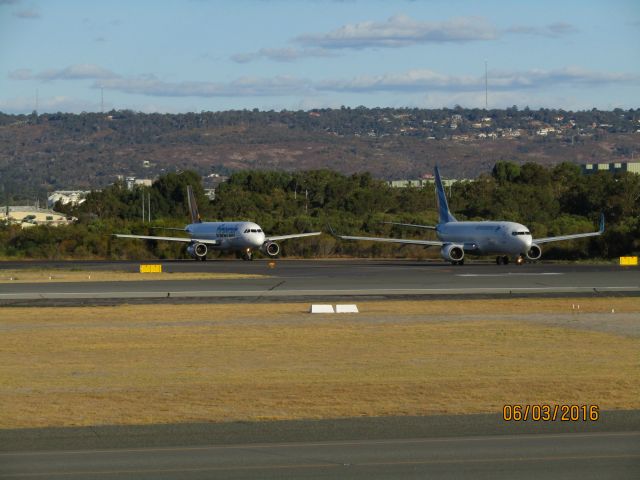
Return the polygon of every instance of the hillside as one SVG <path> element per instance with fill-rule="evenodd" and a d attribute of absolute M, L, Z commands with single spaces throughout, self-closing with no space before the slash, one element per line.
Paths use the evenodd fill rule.
<path fill-rule="evenodd" d="M 213 173 L 225 174 L 244 169 L 255 169 L 291 171 L 326 168 L 346 174 L 367 171 L 379 179 L 414 178 L 431 171 L 437 162 L 449 177 L 470 178 L 489 171 L 497 161 L 530 162 L 551 165 L 566 161 L 578 163 L 628 161 L 638 157 L 640 150 L 640 111 L 628 110 L 573 112 L 550 110 L 493 110 L 447 109 L 435 110 L 413 109 L 360 109 L 267 112 L 251 111 L 208 112 L 184 114 L 144 114 L 127 111 L 113 111 L 108 113 L 8 115 L 0 114 L 0 186 L 15 199 L 57 189 L 80 189 L 101 188 L 112 183 L 119 174 L 151 179 L 165 172 L 192 169 L 204 176 Z"/>

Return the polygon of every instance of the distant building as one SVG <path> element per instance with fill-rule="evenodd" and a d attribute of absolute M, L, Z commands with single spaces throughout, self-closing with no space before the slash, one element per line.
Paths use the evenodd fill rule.
<path fill-rule="evenodd" d="M 76 221 L 77 218 L 68 216 L 49 209 L 43 209 L 31 206 L 2 206 L 0 212 L 0 222 L 8 222 L 11 224 L 20 224 L 22 228 L 27 228 L 38 225 L 45 225 L 54 226 L 67 225 Z"/>
<path fill-rule="evenodd" d="M 619 172 L 629 172 L 633 173 L 640 174 L 640 162 L 612 162 L 610 163 L 592 163 L 586 164 L 581 166 L 581 169 L 584 174 L 591 174 L 600 171 L 607 171 L 612 173 Z"/>
<path fill-rule="evenodd" d="M 48 207 L 51 208 L 59 201 L 63 205 L 71 204 L 72 205 L 80 205 L 86 201 L 86 197 L 91 191 L 71 190 L 61 190 L 52 192 L 48 197 L 47 200 Z"/>
<path fill-rule="evenodd" d="M 151 187 L 153 180 L 149 179 L 139 179 L 133 176 L 129 176 L 125 177 L 121 175 L 118 175 L 117 178 L 120 181 L 124 181 L 126 186 L 128 190 L 133 190 L 135 186 L 140 186 Z"/>
<path fill-rule="evenodd" d="M 387 183 L 390 187 L 394 188 L 398 188 L 417 187 L 415 188 L 429 187 L 433 186 L 435 182 L 435 178 L 431 175 L 426 175 L 422 177 L 424 178 L 416 179 L 396 180 L 388 181 Z M 447 179 L 442 179 L 443 187 L 449 187 L 454 184 L 460 182 L 465 182 L 469 180 Z"/>

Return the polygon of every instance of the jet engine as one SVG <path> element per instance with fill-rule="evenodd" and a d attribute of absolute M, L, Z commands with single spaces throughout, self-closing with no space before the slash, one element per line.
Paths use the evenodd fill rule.
<path fill-rule="evenodd" d="M 190 244 L 187 248 L 187 252 L 192 258 L 200 260 L 205 258 L 208 250 L 206 244 L 200 243 Z"/>
<path fill-rule="evenodd" d="M 265 242 L 260 249 L 261 252 L 271 257 L 275 257 L 279 254 L 280 250 L 280 248 L 278 244 L 274 242 Z"/>
<path fill-rule="evenodd" d="M 536 244 L 532 244 L 530 248 L 526 254 L 527 259 L 530 260 L 537 260 L 541 257 L 542 253 L 541 247 Z"/>
<path fill-rule="evenodd" d="M 453 244 L 448 244 L 441 247 L 441 255 L 445 260 L 456 263 L 458 262 L 462 262 L 464 258 L 464 250 L 463 245 Z"/>

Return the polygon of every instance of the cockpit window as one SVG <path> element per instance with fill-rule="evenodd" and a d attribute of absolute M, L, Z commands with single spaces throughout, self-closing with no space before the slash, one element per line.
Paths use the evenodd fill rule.
<path fill-rule="evenodd" d="M 526 235 L 530 235 L 530 232 L 528 231 L 513 231 L 512 234 L 513 236 Z"/>
<path fill-rule="evenodd" d="M 245 229 L 244 233 L 249 233 L 250 231 L 250 229 Z"/>

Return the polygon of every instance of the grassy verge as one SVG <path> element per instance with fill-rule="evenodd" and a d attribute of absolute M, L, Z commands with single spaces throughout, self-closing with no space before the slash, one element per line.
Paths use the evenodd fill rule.
<path fill-rule="evenodd" d="M 128 281 L 171 280 L 228 279 L 263 278 L 267 275 L 224 273 L 192 273 L 188 272 L 182 273 L 144 273 L 117 271 L 101 271 L 65 270 L 19 269 L 21 270 L 0 270 L 0 283 L 36 283 L 69 282 L 110 282 L 115 281 L 124 282 Z"/>
<path fill-rule="evenodd" d="M 604 409 L 640 408 L 640 337 L 526 322 L 527 315 L 566 315 L 578 301 L 583 312 L 606 313 L 613 308 L 627 316 L 640 312 L 640 300 L 627 298 L 479 301 L 372 302 L 360 304 L 360 315 L 307 315 L 308 304 L 177 305 L 76 308 L 2 308 L 0 327 L 0 428 L 109 424 L 133 424 L 396 415 L 497 412 L 507 403 L 565 403 L 598 404 Z"/>

